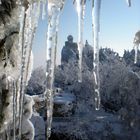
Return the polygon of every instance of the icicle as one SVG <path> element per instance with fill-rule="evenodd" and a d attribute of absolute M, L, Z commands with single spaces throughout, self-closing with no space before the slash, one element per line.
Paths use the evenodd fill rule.
<path fill-rule="evenodd" d="M 137 58 L 138 58 L 137 54 L 138 56 L 138 49 L 140 42 L 140 31 L 137 31 L 134 38 L 133 45 L 134 43 L 135 54 L 134 63 L 137 63 Z"/>
<path fill-rule="evenodd" d="M 75 0 L 74 3 L 75 5 L 76 3 L 76 8 L 78 16 L 78 44 L 79 56 L 79 60 L 78 64 L 79 62 L 79 66 L 78 81 L 81 82 L 82 82 L 82 59 L 83 45 L 83 33 L 84 25 L 85 11 L 85 6 L 86 0 Z"/>
<path fill-rule="evenodd" d="M 55 37 L 56 35 L 55 39 L 55 43 L 54 56 L 54 70 L 56 67 L 56 61 L 57 57 L 56 59 L 57 55 L 57 49 L 58 41 L 57 43 L 58 39 L 58 34 L 59 26 L 59 22 L 60 12 L 58 16 L 57 15 L 56 24 L 56 33 Z"/>
<path fill-rule="evenodd" d="M 30 62 L 32 58 L 30 57 L 33 56 L 31 50 L 32 52 L 32 48 L 33 40 L 35 35 L 36 29 L 38 25 L 39 18 L 40 12 L 40 8 L 41 4 L 40 6 L 40 1 L 37 2 L 32 4 L 31 20 L 31 23 L 29 28 L 31 29 L 31 35 L 30 33 L 31 36 L 29 40 L 30 44 L 29 45 L 29 49 L 28 54 L 29 52 L 28 57 L 27 64 L 26 81 L 27 81 L 26 84 L 27 86 L 28 82 L 28 78 L 29 74 L 28 74 Z M 46 0 L 44 0 L 43 4 L 44 8 L 46 6 L 45 3 L 46 5 Z M 44 12 L 46 11 L 41 11 Z"/>
<path fill-rule="evenodd" d="M 18 113 L 18 98 L 19 94 L 17 93 L 19 93 L 18 88 L 18 82 L 16 80 L 15 87 L 15 93 L 16 91 L 15 100 L 15 109 L 16 113 L 15 113 L 17 117 Z"/>
<path fill-rule="evenodd" d="M 37 27 L 40 13 L 40 1 L 33 3 L 29 5 L 28 4 L 28 9 L 24 10 L 26 9 L 23 7 L 23 11 L 21 13 L 21 18 L 22 16 L 20 24 L 21 26 L 20 32 L 19 45 L 22 44 L 21 49 L 22 47 L 22 61 L 20 81 L 20 92 L 19 109 L 19 131 L 20 129 L 19 135 L 19 139 L 21 138 L 22 118 L 23 106 L 23 102 L 24 94 L 28 79 L 29 73 L 28 74 L 29 69 L 29 65 L 31 57 L 31 49 L 34 36 L 36 28 Z"/>
<path fill-rule="evenodd" d="M 19 17 L 20 19 L 20 24 L 19 39 L 19 48 L 21 48 L 22 50 L 23 46 L 24 39 L 23 38 L 23 34 L 25 23 L 25 9 L 23 6 L 21 11 L 19 11 L 20 13 Z M 19 110 L 18 108 L 19 111 L 19 115 L 18 113 L 19 119 L 19 128 L 22 126 L 20 126 L 21 124 L 20 120 L 22 119 L 20 119 L 21 115 L 20 116 L 21 112 L 21 109 L 20 111 L 21 107 L 21 99 L 20 101 L 21 98 L 20 96 L 19 102 Z M 21 81 L 22 77 L 23 78 L 22 74 L 23 76 L 22 72 L 23 74 L 22 70 L 23 72 L 22 67 L 21 65 L 21 67 L 20 82 L 20 88 L 19 86 L 20 95 L 21 96 L 21 88 L 22 84 L 21 86 L 22 82 L 21 84 L 22 79 Z M 19 137 L 22 137 L 20 136 L 21 134 L 21 130 L 19 129 Z M 21 5 L 21 2 L 19 1 L 18 0 L 18 4 Z M 17 99 L 16 100 L 17 102 Z"/>
<path fill-rule="evenodd" d="M 131 0 L 126 0 L 128 6 L 131 7 Z"/>
<path fill-rule="evenodd" d="M 33 19 L 32 24 L 34 28 L 35 26 L 35 30 L 37 28 L 39 19 L 40 12 L 40 8 L 41 4 L 39 0 L 38 2 L 37 2 L 33 4 L 32 15 Z"/>
<path fill-rule="evenodd" d="M 42 3 L 42 20 L 44 20 L 46 15 L 46 0 L 44 0 Z"/>
<path fill-rule="evenodd" d="M 16 107 L 17 109 L 16 102 L 16 92 L 17 94 L 16 85 L 14 81 L 13 81 L 12 85 L 13 95 L 13 140 L 16 140 L 16 114 L 17 116 Z"/>
<path fill-rule="evenodd" d="M 24 96 L 25 88 L 27 84 L 27 79 L 26 75 L 28 75 L 27 65 L 28 63 L 28 59 L 29 59 L 28 55 L 30 55 L 29 49 L 30 51 L 30 46 L 32 38 L 32 32 L 31 17 L 32 5 L 30 5 L 28 9 L 24 12 L 24 17 L 22 31 L 22 37 L 21 35 L 22 41 L 22 63 L 21 61 L 22 65 L 21 70 L 20 88 L 20 92 L 19 109 L 19 130 L 20 130 L 19 134 L 19 138 L 21 138 L 22 124 L 22 120 L 23 104 L 23 100 Z"/>
<path fill-rule="evenodd" d="M 100 106 L 100 84 L 99 69 L 99 36 L 100 20 L 99 22 L 100 18 L 100 14 L 101 0 L 93 0 L 92 14 L 93 26 L 93 39 L 94 37 L 93 41 L 94 40 L 93 44 L 94 48 L 94 60 L 93 64 L 94 68 L 94 72 L 92 73 L 94 73 L 95 85 L 95 109 L 98 110 L 99 110 Z"/>
<path fill-rule="evenodd" d="M 54 70 L 56 67 L 56 61 L 57 57 L 56 59 L 57 55 L 57 46 L 58 42 L 57 44 L 58 38 L 58 31 L 56 31 L 56 37 L 55 44 L 54 57 Z"/>
<path fill-rule="evenodd" d="M 29 68 L 31 64 L 32 58 L 30 57 L 33 57 L 32 51 L 32 47 L 33 41 L 35 34 L 38 23 L 40 12 L 40 2 L 32 4 L 31 9 L 32 9 L 31 12 L 32 10 L 31 14 L 30 18 L 31 17 L 30 21 L 31 19 L 30 23 L 30 27 L 29 25 L 30 31 L 29 45 L 28 54 L 27 64 L 26 73 L 26 82 L 27 80 L 26 84 L 27 86 L 28 82 L 30 73 L 29 72 Z M 35 12 L 36 10 L 37 7 L 37 12 Z"/>
<path fill-rule="evenodd" d="M 20 84 L 20 92 L 19 107 L 19 139 L 21 139 L 22 127 L 22 118 L 23 106 L 22 108 L 23 104 L 24 90 L 25 85 L 24 81 L 25 83 L 24 78 L 25 66 L 25 62 L 26 48 L 24 40 L 25 42 L 25 32 L 24 34 L 25 30 L 26 16 L 26 12 L 24 15 L 23 25 L 22 32 L 22 62 L 20 63 L 22 63 L 21 67 L 21 71 Z"/>
<path fill-rule="evenodd" d="M 56 42 L 58 28 L 59 20 L 59 16 L 62 9 L 64 5 L 65 1 L 66 0 L 48 0 L 48 26 L 47 41 L 46 58 L 46 72 L 47 82 L 46 87 L 47 105 L 47 138 L 48 140 L 51 134 L 52 115 L 53 113 L 53 86 L 54 76 L 55 58 L 55 48 L 57 45 L 57 40 Z"/>
<path fill-rule="evenodd" d="M 135 65 L 137 63 L 138 53 L 138 45 L 136 45 L 134 46 L 135 52 L 135 56 L 134 61 Z"/>

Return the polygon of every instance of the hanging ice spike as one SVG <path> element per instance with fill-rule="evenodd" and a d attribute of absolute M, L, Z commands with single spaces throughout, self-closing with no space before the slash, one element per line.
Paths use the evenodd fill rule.
<path fill-rule="evenodd" d="M 131 6 L 131 0 L 126 0 L 127 3 L 130 8 Z"/>
<path fill-rule="evenodd" d="M 134 44 L 135 54 L 134 63 L 136 64 L 137 63 L 138 55 L 138 49 L 140 42 L 140 31 L 136 32 L 133 43 Z"/>
<path fill-rule="evenodd" d="M 44 0 L 42 2 L 42 20 L 44 20 L 46 15 L 46 2 L 48 1 Z"/>
<path fill-rule="evenodd" d="M 53 88 L 54 76 L 55 60 L 56 56 L 55 55 L 55 49 L 57 45 L 57 40 L 56 42 L 58 29 L 59 19 L 60 13 L 63 8 L 65 1 L 66 0 L 48 0 L 48 24 L 47 41 L 46 58 L 46 76 L 47 80 L 46 89 L 47 107 L 47 140 L 48 140 L 51 134 L 52 114 L 53 116 Z"/>
<path fill-rule="evenodd" d="M 78 16 L 78 43 L 79 57 L 79 62 L 78 60 L 79 66 L 78 81 L 81 82 L 82 82 L 82 59 L 83 45 L 83 33 L 84 25 L 85 11 L 85 6 L 86 0 L 74 0 L 73 2 L 76 7 L 77 12 Z"/>
<path fill-rule="evenodd" d="M 93 26 L 92 24 L 93 28 L 93 40 L 94 56 L 93 55 L 94 60 L 93 65 L 94 69 L 93 74 L 94 72 L 95 86 L 94 84 L 95 92 L 95 109 L 98 110 L 100 109 L 100 84 L 99 69 L 99 37 L 100 21 L 100 12 L 101 4 L 101 0 L 93 0 L 92 3 L 93 1 L 92 6 L 92 16 Z"/>
<path fill-rule="evenodd" d="M 138 53 L 138 45 L 136 45 L 134 46 L 135 52 L 135 56 L 134 61 L 135 65 L 137 63 Z"/>
<path fill-rule="evenodd" d="M 25 89 L 27 85 L 27 81 L 30 79 L 28 78 L 30 74 L 29 73 L 29 67 L 31 51 L 32 42 L 34 37 L 35 32 L 38 22 L 40 11 L 40 1 L 37 2 L 29 5 L 28 4 L 28 8 L 22 7 L 21 16 L 20 14 L 21 23 L 19 39 L 19 45 L 22 49 L 22 56 L 21 61 L 22 59 L 21 66 L 20 84 L 20 91 L 19 108 L 19 140 L 21 137 L 22 129 L 23 105 L 23 100 L 25 92 Z M 33 11 L 37 10 L 36 11 L 36 12 Z"/>

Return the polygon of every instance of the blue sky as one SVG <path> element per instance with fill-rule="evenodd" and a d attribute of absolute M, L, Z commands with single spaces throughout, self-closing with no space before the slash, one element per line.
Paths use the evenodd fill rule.
<path fill-rule="evenodd" d="M 119 53 L 121 56 L 123 53 L 124 49 L 129 50 L 133 49 L 133 39 L 136 32 L 136 31 L 140 30 L 140 0 L 132 0 L 132 6 L 129 8 L 126 3 L 126 0 L 102 0 L 101 12 L 100 35 L 100 46 L 104 47 L 108 47 Z M 71 34 L 74 38 L 74 42 L 77 42 L 77 35 L 78 31 L 77 22 L 77 16 L 76 11 L 72 3 L 72 0 L 66 0 L 66 2 L 60 18 L 59 32 L 58 43 L 58 48 L 57 63 L 60 63 L 61 51 L 62 47 L 63 47 L 68 35 Z M 46 18 L 43 22 L 40 18 L 38 27 L 34 41 L 33 47 L 34 59 L 34 67 L 40 66 L 45 64 L 46 39 L 47 23 L 47 16 Z M 88 40 L 89 44 L 92 44 L 92 31 L 91 27 L 92 23 L 91 10 L 91 0 L 89 1 L 87 0 L 86 9 L 85 21 L 84 26 L 84 40 Z"/>

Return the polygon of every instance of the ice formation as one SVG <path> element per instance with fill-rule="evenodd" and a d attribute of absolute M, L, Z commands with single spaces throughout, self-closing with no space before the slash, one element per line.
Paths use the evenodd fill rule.
<path fill-rule="evenodd" d="M 16 95 L 17 91 L 16 84 L 14 81 L 12 84 L 13 90 L 12 88 L 13 96 L 13 139 L 15 140 L 16 138 L 16 121 L 17 109 L 16 111 L 17 106 L 16 99 Z"/>
<path fill-rule="evenodd" d="M 85 6 L 86 0 L 74 0 L 73 3 L 75 4 L 77 12 L 78 18 L 78 44 L 79 56 L 79 60 L 78 64 L 79 62 L 79 66 L 78 81 L 81 82 L 82 82 L 82 59 L 83 45 L 84 47 L 83 40 L 83 35 L 84 25 L 85 11 Z"/>
<path fill-rule="evenodd" d="M 30 3 L 30 5 L 29 6 L 29 2 L 26 6 L 22 7 L 21 16 L 20 14 L 21 20 L 20 24 L 21 26 L 20 30 L 19 45 L 21 46 L 22 50 L 21 49 L 22 55 L 21 69 L 20 84 L 20 92 L 19 109 L 19 130 L 21 130 L 19 133 L 19 137 L 21 137 L 22 129 L 22 123 L 23 105 L 23 100 L 26 86 L 27 86 L 28 81 L 30 78 L 31 72 L 28 70 L 32 68 L 31 67 L 29 68 L 31 60 L 32 54 L 31 50 L 32 48 L 32 44 L 36 28 L 37 27 L 40 13 L 40 1 L 39 1 L 35 3 Z"/>
<path fill-rule="evenodd" d="M 93 29 L 93 39 L 94 43 L 93 41 L 94 53 L 94 57 L 93 55 L 94 60 L 93 61 L 94 70 L 93 74 L 94 72 L 95 86 L 94 84 L 95 92 L 95 109 L 98 110 L 99 110 L 100 106 L 100 99 L 101 101 L 100 97 L 101 99 L 100 94 L 100 84 L 99 69 L 99 39 L 100 23 L 100 14 L 101 4 L 101 0 L 93 0 L 92 7 L 92 17 L 93 25 L 92 23 Z"/>
<path fill-rule="evenodd" d="M 7 129 L 8 128 L 8 124 L 12 121 L 15 121 L 15 113 L 14 115 L 15 107 L 15 103 L 13 102 L 13 98 L 15 94 L 15 83 L 14 78 L 10 77 L 12 76 L 7 76 L 7 78 L 5 74 L 2 79 L 4 80 L 0 83 L 3 86 L 2 91 L 3 89 L 3 93 L 1 94 L 4 94 L 0 96 L 3 98 L 6 98 L 6 100 L 2 102 L 3 104 L 1 104 L 1 108 L 3 108 L 1 111 L 1 112 L 4 116 L 4 124 L 0 130 L 0 132 L 1 132 Z M 4 104 L 8 104 L 7 105 L 5 108 L 4 105 Z M 14 108 L 13 109 L 13 110 L 10 109 Z M 11 119 L 14 118 L 13 120 Z"/>
<path fill-rule="evenodd" d="M 28 95 L 25 95 L 24 99 L 25 98 L 23 103 L 24 107 L 23 110 L 22 125 L 22 135 L 28 139 L 33 140 L 34 138 L 34 127 L 32 123 L 31 123 L 29 119 L 31 118 L 32 114 L 32 106 L 34 105 L 34 101 L 33 98 Z"/>
<path fill-rule="evenodd" d="M 56 55 L 55 50 L 57 49 L 55 49 L 57 45 L 57 40 L 56 42 L 58 29 L 59 19 L 60 13 L 63 8 L 65 1 L 66 0 L 48 0 L 48 24 L 47 41 L 46 58 L 46 72 L 47 82 L 46 87 L 47 105 L 47 140 L 50 137 L 51 133 L 52 113 L 53 115 L 53 90 L 54 72 Z"/>
<path fill-rule="evenodd" d="M 135 52 L 135 56 L 134 61 L 135 65 L 137 63 L 138 53 L 138 45 L 136 45 L 134 46 Z"/>
<path fill-rule="evenodd" d="M 138 53 L 138 49 L 140 42 L 140 31 L 136 32 L 133 43 L 134 45 L 135 55 L 134 59 L 134 63 L 137 63 Z"/>
<path fill-rule="evenodd" d="M 25 79 L 26 71 L 26 67 L 27 61 L 26 63 L 27 59 L 26 61 L 27 57 L 27 50 L 29 46 L 29 40 L 28 40 L 30 37 L 30 31 L 29 31 L 31 27 L 30 26 L 31 21 L 29 20 L 31 20 L 31 16 L 27 14 L 31 14 L 30 13 L 31 6 L 29 9 L 28 8 L 26 12 L 25 10 L 24 12 L 25 8 L 24 9 L 23 11 L 24 11 L 23 14 L 23 24 L 21 37 L 22 42 L 20 42 L 22 45 L 22 60 L 21 64 L 22 62 L 21 72 L 21 76 L 20 83 L 21 81 L 20 88 L 20 99 L 19 114 L 19 128 L 22 132 L 21 127 L 22 129 L 21 123 L 22 125 L 22 121 L 23 105 L 23 101 L 25 89 L 26 83 L 26 77 Z M 21 131 L 20 134 L 21 136 Z"/>
<path fill-rule="evenodd" d="M 42 2 L 42 20 L 44 20 L 46 15 L 46 2 L 48 1 L 44 0 Z"/>
<path fill-rule="evenodd" d="M 23 111 L 22 122 L 22 126 L 21 139 L 17 134 L 15 135 L 16 134 L 9 135 L 9 137 L 11 140 L 22 139 L 28 139 L 33 140 L 34 138 L 34 127 L 30 120 L 33 112 L 32 111 L 32 106 L 34 105 L 34 101 L 32 97 L 28 95 L 25 94 L 23 104 Z M 18 119 L 16 119 L 14 124 L 11 126 L 15 127 L 15 131 L 16 133 L 19 129 L 18 124 L 19 126 L 19 122 Z"/>
<path fill-rule="evenodd" d="M 18 36 L 14 38 L 14 42 L 13 46 L 9 46 L 12 48 L 10 54 L 11 59 L 16 59 L 18 60 L 14 60 L 13 65 L 11 65 L 9 56 L 8 51 L 5 51 L 6 55 L 6 63 L 4 67 L 4 72 L 1 73 L 2 86 L 5 88 L 3 94 L 5 93 L 5 100 L 6 104 L 10 104 L 3 108 L 4 106 L 0 108 L 2 111 L 0 115 L 2 114 L 2 121 L 0 131 L 0 133 L 3 133 L 7 128 L 7 135 L 10 140 L 10 136 L 9 132 L 11 128 L 8 127 L 12 124 L 12 130 L 13 134 L 12 135 L 12 139 L 14 140 L 17 138 L 16 129 L 20 130 L 19 131 L 19 134 L 18 139 L 21 139 L 23 132 L 24 129 L 23 124 L 25 121 L 23 123 L 23 118 L 28 121 L 30 123 L 29 119 L 25 115 L 24 111 L 25 107 L 24 101 L 28 100 L 25 96 L 26 87 L 30 78 L 32 69 L 33 62 L 32 45 L 33 40 L 38 23 L 39 17 L 40 15 L 41 1 L 24 0 L 24 1 L 17 0 L 15 5 L 16 5 L 10 12 L 12 18 L 9 19 L 10 24 L 8 23 L 7 22 L 8 28 L 8 30 L 12 28 L 12 31 Z M 7 1 L 9 2 L 2 1 L 2 4 L 8 6 L 5 8 L 12 8 L 9 6 L 15 2 L 11 0 Z M 6 42 L 4 47 L 8 46 L 9 40 Z M 42 1 L 43 5 L 45 3 L 46 5 L 46 0 Z M 0 35 L 0 37 L 4 38 L 4 37 Z M 3 73 L 7 73 L 4 76 Z M 15 38 L 17 38 L 17 42 L 15 41 L 16 39 Z M 1 32 L 3 33 L 2 35 L 6 32 Z M 32 130 L 31 134 L 33 132 L 33 128 Z M 15 13 L 19 13 L 19 15 L 17 14 Z M 32 139 L 34 138 L 30 138 L 28 139 Z M 2 67 L 1 65 L 0 70 Z M 21 68 L 18 67 L 21 66 Z M 13 34 L 11 36 L 9 35 L 11 37 Z"/>
<path fill-rule="evenodd" d="M 130 8 L 131 5 L 131 0 L 126 0 L 127 3 Z"/>

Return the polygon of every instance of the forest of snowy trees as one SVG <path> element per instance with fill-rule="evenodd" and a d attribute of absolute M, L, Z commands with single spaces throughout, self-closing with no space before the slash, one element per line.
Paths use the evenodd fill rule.
<path fill-rule="evenodd" d="M 94 106 L 94 92 L 93 88 L 94 82 L 93 78 L 92 69 L 89 64 L 93 61 L 93 53 L 92 49 L 90 45 L 85 44 L 85 46 L 83 49 L 83 66 L 82 75 L 83 79 L 82 83 L 78 83 L 78 67 L 77 62 L 73 58 L 71 54 L 68 62 L 61 62 L 63 63 L 55 68 L 55 89 L 61 89 L 60 94 L 65 97 L 66 93 L 72 94 L 75 98 L 72 103 L 73 103 L 73 110 L 66 109 L 67 106 L 64 101 L 62 105 L 55 103 L 54 113 L 55 117 L 60 117 L 60 121 L 68 116 L 72 119 L 79 117 L 79 122 L 82 122 L 83 118 L 87 127 L 91 127 L 88 121 L 94 119 L 94 115 L 104 116 L 108 116 L 107 122 L 103 122 L 104 118 L 100 123 L 102 123 L 94 126 L 103 125 L 103 128 L 98 131 L 105 131 L 107 126 L 107 137 L 111 140 L 113 136 L 115 139 L 124 138 L 135 139 L 137 140 L 139 136 L 139 125 L 140 121 L 139 117 L 140 111 L 139 112 L 140 102 L 140 70 L 139 63 L 134 64 L 134 50 L 128 51 L 124 51 L 123 57 L 120 57 L 118 53 L 115 52 L 109 48 L 100 48 L 100 63 L 101 101 L 101 111 L 95 113 Z M 33 71 L 32 76 L 29 82 L 27 93 L 31 95 L 43 94 L 45 89 L 45 80 L 43 77 L 45 71 L 43 67 L 39 67 Z M 62 128 L 61 132 L 59 129 L 62 127 L 57 128 L 53 127 L 54 133 L 54 137 L 60 139 L 64 136 L 68 139 L 66 134 L 68 133 L 73 135 L 68 135 L 69 137 L 73 137 L 76 139 L 85 133 L 84 138 L 88 140 L 91 136 L 96 139 L 100 139 L 106 137 L 103 135 L 97 136 L 92 129 L 88 137 L 88 133 L 84 126 L 80 126 L 79 127 L 77 123 L 77 136 L 72 130 L 74 126 L 65 126 L 67 131 L 65 134 Z M 43 113 L 40 108 L 39 114 Z M 118 133 L 116 129 L 120 129 L 120 132 Z M 80 113 L 84 117 L 82 118 L 80 117 Z M 119 127 L 117 128 L 112 128 L 114 123 L 114 127 Z M 63 55 L 63 61 L 64 61 L 65 57 Z M 138 52 L 139 55 L 140 57 L 140 52 Z M 59 107 L 59 112 L 57 111 Z M 95 119 L 93 124 L 94 125 Z M 116 123 L 113 122 L 116 121 Z M 139 56 L 138 60 L 139 61 Z"/>

